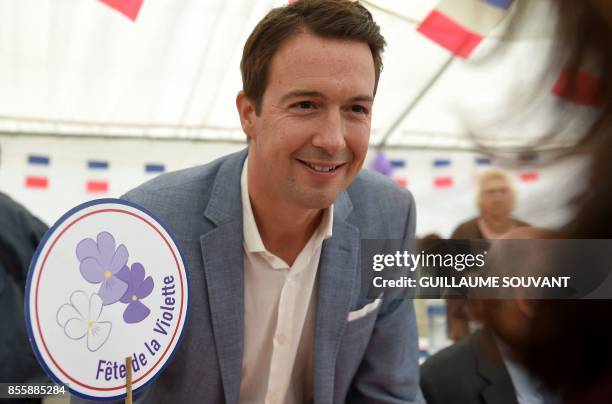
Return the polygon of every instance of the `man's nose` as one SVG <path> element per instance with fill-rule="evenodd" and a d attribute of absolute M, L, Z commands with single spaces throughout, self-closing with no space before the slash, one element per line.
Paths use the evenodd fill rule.
<path fill-rule="evenodd" d="M 334 110 L 326 114 L 324 121 L 321 125 L 317 133 L 312 140 L 312 144 L 316 147 L 322 149 L 327 152 L 330 156 L 334 156 L 346 147 L 345 132 L 345 126 L 342 117 L 342 112 L 339 110 Z"/>

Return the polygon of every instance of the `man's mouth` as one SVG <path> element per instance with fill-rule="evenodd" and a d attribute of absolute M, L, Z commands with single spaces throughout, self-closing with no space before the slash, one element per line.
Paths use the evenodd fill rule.
<path fill-rule="evenodd" d="M 308 162 L 301 160 L 298 159 L 296 160 L 305 165 L 313 170 L 317 172 L 324 173 L 330 173 L 335 171 L 339 168 L 345 165 L 347 163 L 335 164 L 319 164 Z"/>

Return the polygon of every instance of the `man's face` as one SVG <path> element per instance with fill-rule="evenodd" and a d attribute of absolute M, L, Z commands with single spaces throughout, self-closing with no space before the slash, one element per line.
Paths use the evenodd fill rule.
<path fill-rule="evenodd" d="M 323 38 L 307 33 L 301 33 L 284 42 L 273 57 L 268 72 L 268 83 L 263 96 L 260 114 L 250 113 L 252 124 L 245 124 L 243 116 L 243 127 L 250 138 L 249 153 L 249 188 L 256 192 L 265 192 L 270 200 L 288 202 L 294 206 L 309 209 L 320 209 L 329 207 L 354 179 L 362 165 L 367 151 L 370 129 L 375 77 L 375 70 L 371 52 L 367 44 L 362 42 Z"/>
<path fill-rule="evenodd" d="M 498 217 L 503 216 L 510 217 L 513 207 L 513 193 L 507 181 L 501 178 L 490 178 L 483 183 L 480 196 L 480 209 L 482 214 L 486 215 L 490 215 Z"/>

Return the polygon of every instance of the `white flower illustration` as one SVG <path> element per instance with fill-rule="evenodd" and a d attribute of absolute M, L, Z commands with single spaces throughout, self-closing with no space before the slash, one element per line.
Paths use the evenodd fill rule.
<path fill-rule="evenodd" d="M 57 322 L 64 330 L 65 335 L 71 339 L 78 340 L 87 336 L 87 347 L 89 351 L 93 352 L 99 349 L 106 341 L 110 335 L 112 323 L 108 321 L 98 321 L 102 312 L 103 305 L 102 300 L 99 295 L 94 293 L 89 298 L 85 291 L 78 290 L 72 293 L 70 297 L 70 303 L 62 305 L 58 310 L 56 318 Z"/>

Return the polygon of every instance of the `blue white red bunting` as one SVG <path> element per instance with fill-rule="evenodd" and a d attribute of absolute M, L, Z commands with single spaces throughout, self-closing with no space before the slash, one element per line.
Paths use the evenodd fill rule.
<path fill-rule="evenodd" d="M 407 188 L 409 183 L 407 178 L 401 177 L 397 177 L 399 178 L 394 178 L 394 182 L 399 185 L 405 188 Z"/>
<path fill-rule="evenodd" d="M 145 164 L 145 172 L 148 173 L 161 173 L 165 172 L 165 168 L 164 164 L 148 163 L 149 164 Z"/>
<path fill-rule="evenodd" d="M 448 167 L 451 165 L 451 160 L 447 159 L 434 159 L 433 164 L 433 165 L 435 168 Z"/>
<path fill-rule="evenodd" d="M 439 177 L 435 177 L 433 182 L 435 188 L 449 188 L 453 186 L 454 182 L 453 177 L 449 176 L 437 176 Z"/>
<path fill-rule="evenodd" d="M 47 189 L 49 185 L 49 182 L 47 177 L 43 176 L 26 176 L 25 181 L 25 186 L 26 188 L 35 189 Z"/>
<path fill-rule="evenodd" d="M 492 5 L 500 8 L 504 10 L 508 10 L 512 4 L 514 0 L 482 0 Z"/>
<path fill-rule="evenodd" d="M 534 182 L 538 180 L 539 178 L 539 173 L 534 171 L 529 171 L 531 172 L 524 172 L 520 174 L 520 177 L 521 181 L 526 182 Z"/>
<path fill-rule="evenodd" d="M 107 193 L 109 190 L 109 182 L 104 180 L 89 180 L 86 184 L 86 191 L 89 193 Z"/>
<path fill-rule="evenodd" d="M 405 160 L 395 159 L 396 160 L 391 160 L 390 163 L 393 168 L 404 168 L 406 164 Z"/>
<path fill-rule="evenodd" d="M 460 0 L 441 0 L 418 27 L 417 31 L 446 49 L 455 55 L 465 59 L 469 57 L 485 36 L 489 34 L 507 15 L 508 1 Z"/>
<path fill-rule="evenodd" d="M 568 71 L 564 69 L 560 74 L 552 89 L 553 94 L 561 98 L 578 105 L 597 107 L 602 105 L 602 101 L 598 94 L 600 85 L 600 80 L 584 70 L 578 70 L 575 75 L 574 82 L 570 82 Z"/>
<path fill-rule="evenodd" d="M 29 155 L 28 158 L 28 164 L 33 165 L 47 165 L 47 167 L 50 163 L 50 159 L 48 156 L 40 155 Z"/>
<path fill-rule="evenodd" d="M 109 168 L 109 164 L 107 161 L 97 160 L 89 160 L 87 163 L 87 167 L 90 169 L 98 170 L 96 169 L 104 170 Z"/>
<path fill-rule="evenodd" d="M 124 15 L 133 21 L 135 21 L 139 13 L 142 6 L 143 0 L 98 0 L 100 1 L 108 6 Z"/>

